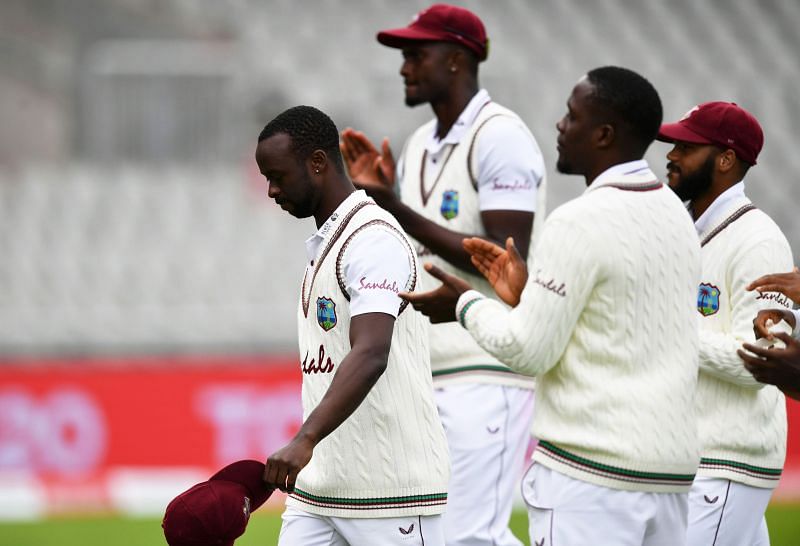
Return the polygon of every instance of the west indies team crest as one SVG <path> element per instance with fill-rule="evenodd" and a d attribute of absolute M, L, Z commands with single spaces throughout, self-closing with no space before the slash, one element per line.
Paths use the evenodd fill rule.
<path fill-rule="evenodd" d="M 335 327 L 337 323 L 336 308 L 336 304 L 331 299 L 324 297 L 319 297 L 317 300 L 317 317 L 318 323 L 323 330 L 328 331 Z"/>
<path fill-rule="evenodd" d="M 705 316 L 709 316 L 718 312 L 719 308 L 719 301 L 720 291 L 718 287 L 708 283 L 701 283 L 699 287 L 697 303 L 697 308 L 700 313 Z"/>
<path fill-rule="evenodd" d="M 459 211 L 459 195 L 457 191 L 453 190 L 447 190 L 443 192 L 441 205 L 440 208 L 440 212 L 445 219 L 450 220 L 456 217 Z"/>

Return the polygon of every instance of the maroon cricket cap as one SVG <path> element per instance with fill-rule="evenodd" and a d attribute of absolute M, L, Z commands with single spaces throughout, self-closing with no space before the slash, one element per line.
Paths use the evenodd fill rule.
<path fill-rule="evenodd" d="M 263 504 L 273 492 L 273 488 L 267 488 L 263 480 L 265 464 L 252 460 L 243 460 L 231 464 L 216 473 L 207 481 L 195 485 L 172 500 L 167 507 L 162 525 L 167 542 L 170 546 L 232 546 L 235 539 L 243 535 L 251 513 Z"/>
<path fill-rule="evenodd" d="M 697 105 L 688 112 L 676 123 L 662 124 L 658 134 L 658 140 L 669 142 L 679 141 L 700 144 L 713 144 L 726 149 L 731 148 L 741 160 L 755 166 L 757 157 L 762 148 L 764 140 L 762 128 L 754 116 L 735 103 L 716 101 Z"/>
<path fill-rule="evenodd" d="M 406 27 L 381 31 L 377 34 L 377 38 L 380 43 L 389 47 L 398 48 L 403 48 L 414 42 L 435 41 L 453 42 L 468 48 L 476 53 L 480 62 L 488 57 L 488 40 L 485 28 L 481 20 L 473 13 L 465 8 L 444 4 L 434 4 L 415 15 L 411 23 Z"/>

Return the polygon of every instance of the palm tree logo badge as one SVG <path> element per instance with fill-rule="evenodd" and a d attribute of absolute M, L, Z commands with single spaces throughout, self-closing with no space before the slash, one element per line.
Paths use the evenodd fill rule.
<path fill-rule="evenodd" d="M 699 287 L 697 303 L 697 310 L 704 316 L 709 316 L 718 312 L 719 308 L 719 301 L 720 291 L 718 287 L 708 283 L 701 283 Z"/>

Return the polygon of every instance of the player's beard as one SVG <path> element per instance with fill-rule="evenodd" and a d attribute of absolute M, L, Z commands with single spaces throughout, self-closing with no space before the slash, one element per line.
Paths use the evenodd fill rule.
<path fill-rule="evenodd" d="M 710 189 L 712 182 L 712 178 L 716 157 L 712 155 L 708 157 L 704 164 L 693 172 L 689 173 L 678 172 L 679 177 L 677 182 L 674 186 L 670 185 L 671 188 L 680 199 L 685 202 L 694 200 L 706 193 Z M 671 171 L 676 167 L 670 162 L 667 167 Z"/>

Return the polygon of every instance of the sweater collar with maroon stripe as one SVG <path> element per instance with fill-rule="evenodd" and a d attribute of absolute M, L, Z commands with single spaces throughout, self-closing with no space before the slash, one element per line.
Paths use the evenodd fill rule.
<path fill-rule="evenodd" d="M 642 159 L 614 165 L 606 170 L 593 180 L 591 184 L 587 187 L 584 193 L 590 192 L 602 187 L 614 187 L 619 189 L 635 191 L 642 191 L 661 188 L 661 184 L 649 166 L 646 160 Z"/>
<path fill-rule="evenodd" d="M 719 195 L 694 223 L 698 234 L 701 239 L 727 218 L 733 210 L 737 209 L 744 205 L 749 203 L 745 195 L 744 181 L 740 181 Z"/>

